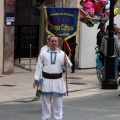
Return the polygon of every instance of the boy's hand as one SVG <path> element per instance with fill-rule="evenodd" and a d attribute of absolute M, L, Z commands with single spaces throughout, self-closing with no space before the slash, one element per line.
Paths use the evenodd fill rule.
<path fill-rule="evenodd" d="M 68 58 L 67 60 L 66 54 L 64 58 L 64 63 L 67 64 L 68 62 Z"/>
<path fill-rule="evenodd" d="M 37 88 L 38 89 L 39 84 L 34 82 L 33 85 L 34 90 L 35 88 L 36 86 Z"/>

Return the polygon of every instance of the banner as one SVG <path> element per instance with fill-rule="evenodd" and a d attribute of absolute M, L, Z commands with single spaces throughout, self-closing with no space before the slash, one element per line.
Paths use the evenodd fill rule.
<path fill-rule="evenodd" d="M 80 10 L 77 8 L 69 8 L 53 7 L 46 7 L 43 9 L 45 9 L 46 25 L 46 30 L 48 34 L 52 34 L 53 35 L 61 38 L 65 41 L 67 40 L 78 33 L 79 22 L 80 20 L 79 21 L 80 17 Z"/>

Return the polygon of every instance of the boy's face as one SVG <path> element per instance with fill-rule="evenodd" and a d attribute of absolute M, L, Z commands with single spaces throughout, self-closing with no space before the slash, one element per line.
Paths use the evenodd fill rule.
<path fill-rule="evenodd" d="M 117 25 L 114 25 L 114 29 L 117 34 L 120 30 L 119 26 L 118 28 Z"/>
<path fill-rule="evenodd" d="M 48 43 L 51 49 L 55 50 L 56 48 L 57 50 L 58 44 L 58 38 L 56 37 L 50 37 L 50 39 Z"/>
<path fill-rule="evenodd" d="M 102 27 L 101 25 L 101 30 L 105 30 L 105 25 L 103 25 Z"/>

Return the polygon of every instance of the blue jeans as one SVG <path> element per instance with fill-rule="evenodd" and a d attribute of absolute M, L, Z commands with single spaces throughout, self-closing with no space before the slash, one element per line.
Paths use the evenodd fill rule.
<path fill-rule="evenodd" d="M 114 70 L 115 74 L 114 79 L 116 79 L 117 81 L 118 77 L 118 68 L 120 60 L 120 57 L 117 57 L 115 61 L 115 72 Z M 105 69 L 103 69 L 102 78 L 103 82 L 105 79 Z"/>

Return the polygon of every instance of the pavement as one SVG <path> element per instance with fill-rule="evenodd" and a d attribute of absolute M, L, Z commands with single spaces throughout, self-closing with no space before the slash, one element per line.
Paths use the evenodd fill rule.
<path fill-rule="evenodd" d="M 111 89 L 106 90 L 101 89 L 101 85 L 97 79 L 96 73 L 96 69 L 76 69 L 75 73 L 69 73 L 67 74 L 68 86 L 68 96 L 63 97 L 63 119 L 66 120 L 119 120 L 120 118 L 120 100 L 119 93 L 120 93 L 119 89 L 120 88 L 111 90 Z M 4 75 L 6 74 L 0 75 L 0 120 L 41 120 L 42 114 L 42 109 L 41 98 L 36 100 L 37 99 L 33 99 L 36 97 L 36 91 L 32 86 L 34 79 L 35 67 L 32 66 L 32 71 L 31 71 L 15 66 L 14 73 L 12 74 Z M 51 112 L 51 116 L 50 120 L 54 120 L 53 113 L 53 106 Z M 63 74 L 64 79 L 65 78 L 65 74 Z"/>
<path fill-rule="evenodd" d="M 36 91 L 32 86 L 34 79 L 34 77 L 35 69 L 32 69 L 32 71 L 29 71 L 16 66 L 15 67 L 14 72 L 15 73 L 6 75 L 4 74 L 0 75 L 0 103 L 7 103 L 17 101 L 32 101 L 35 97 Z M 96 69 L 76 69 L 75 73 L 69 73 L 67 74 L 68 90 L 68 96 L 65 96 L 64 99 L 70 99 L 82 97 L 98 94 L 102 94 L 106 92 L 117 91 L 119 91 L 119 87 L 117 90 L 105 90 L 101 89 L 101 85 L 97 79 L 96 73 Z M 65 78 L 66 78 L 64 73 L 63 76 Z"/>

